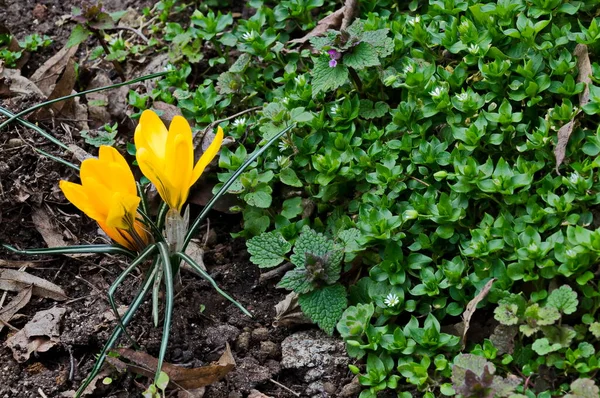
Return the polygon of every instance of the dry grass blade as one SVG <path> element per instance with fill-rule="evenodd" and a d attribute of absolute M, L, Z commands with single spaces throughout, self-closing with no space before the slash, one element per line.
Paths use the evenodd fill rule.
<path fill-rule="evenodd" d="M 574 54 L 577 58 L 577 64 L 579 72 L 577 79 L 577 83 L 585 83 L 585 88 L 579 95 L 579 106 L 581 107 L 585 105 L 589 102 L 589 85 L 591 81 L 592 70 L 587 46 L 579 43 L 574 50 Z M 559 168 L 564 160 L 566 152 L 566 148 L 575 125 L 575 116 L 573 119 L 561 127 L 558 132 L 557 135 L 558 140 L 554 151 L 556 162 L 555 170 L 560 176 Z"/>
<path fill-rule="evenodd" d="M 68 298 L 62 288 L 46 280 L 22 271 L 6 269 L 0 269 L 0 290 L 4 290 L 18 292 L 31 286 L 33 295 L 41 297 L 48 298 L 58 301 L 66 301 Z"/>
<path fill-rule="evenodd" d="M 486 297 L 490 290 L 494 281 L 496 281 L 496 278 L 491 278 L 486 284 L 477 296 L 476 296 L 468 303 L 464 312 L 462 316 L 463 318 L 464 327 L 461 340 L 462 345 L 463 349 L 465 347 L 466 337 L 467 332 L 470 326 L 470 322 L 478 304 Z"/>

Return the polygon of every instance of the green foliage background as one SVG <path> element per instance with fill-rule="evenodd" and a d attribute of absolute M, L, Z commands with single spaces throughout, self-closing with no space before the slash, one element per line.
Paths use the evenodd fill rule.
<path fill-rule="evenodd" d="M 263 109 L 220 124 L 238 143 L 221 151 L 219 181 L 224 182 L 252 151 L 292 121 L 299 125 L 229 189 L 241 198 L 243 230 L 235 236 L 250 238 L 272 230 L 278 232 L 248 243 L 257 265 L 274 266 L 282 262 L 305 226 L 332 238 L 343 252 L 340 282 L 347 290 L 324 284 L 307 307 L 316 318 L 325 302 L 350 303 L 336 325 L 352 356 L 366 359 L 366 365 L 353 367 L 365 389 L 360 397 L 373 397 L 383 389 L 398 390 L 399 396 L 484 395 L 542 397 L 598 391 L 591 380 L 598 370 L 600 292 L 597 283 L 600 237 L 598 228 L 600 129 L 600 67 L 596 62 L 600 35 L 597 1 L 530 0 L 468 1 L 453 0 L 360 2 L 359 19 L 345 32 L 332 31 L 295 47 L 287 41 L 305 35 L 320 18 L 336 10 L 339 4 L 325 0 L 251 1 L 249 18 L 233 18 L 228 8 L 207 2 L 194 12 L 188 25 L 169 21 L 176 8 L 172 2 L 163 1 L 157 31 L 163 28 L 176 70 L 151 93 L 130 93 L 130 104 L 142 109 L 151 100 L 174 103 L 201 127 L 232 114 L 258 106 Z M 466 339 L 463 349 L 457 329 L 467 305 L 495 277 L 492 287 L 478 304 L 472 323 L 484 332 Z M 573 129 L 565 149 L 565 161 L 557 167 L 555 155 L 559 130 L 573 121 Z M 577 44 L 587 48 L 592 71 L 584 72 L 585 59 L 574 55 Z M 334 67 L 329 49 L 341 54 Z M 589 82 L 589 101 L 580 100 Z M 541 383 L 550 374 L 553 383 Z"/>

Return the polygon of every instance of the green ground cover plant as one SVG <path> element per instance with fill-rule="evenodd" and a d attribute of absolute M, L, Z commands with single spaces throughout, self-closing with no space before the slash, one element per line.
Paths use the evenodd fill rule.
<path fill-rule="evenodd" d="M 594 380 L 599 368 L 600 296 L 597 280 L 600 252 L 598 158 L 600 151 L 600 86 L 598 1 L 523 0 L 473 1 L 447 0 L 361 2 L 350 25 L 332 24 L 318 35 L 302 37 L 341 5 L 332 1 L 298 0 L 278 2 L 251 0 L 247 18 L 236 17 L 228 4 L 206 1 L 193 10 L 163 0 L 145 14 L 154 19 L 147 47 L 167 48 L 173 65 L 152 91 L 130 91 L 129 102 L 137 111 L 150 107 L 155 100 L 177 105 L 201 130 L 217 121 L 236 144 L 221 150 L 216 193 L 257 148 L 294 122 L 297 127 L 250 165 L 227 191 L 238 196 L 244 227 L 235 236 L 247 239 L 251 260 L 264 269 L 291 262 L 292 266 L 278 285 L 298 294 L 301 309 L 327 333 L 338 333 L 346 342 L 349 355 L 360 360 L 350 367 L 364 387 L 361 398 L 375 397 L 380 390 L 396 391 L 399 397 L 426 396 L 505 397 L 599 396 Z M 462 331 L 475 323 L 479 333 Z"/>

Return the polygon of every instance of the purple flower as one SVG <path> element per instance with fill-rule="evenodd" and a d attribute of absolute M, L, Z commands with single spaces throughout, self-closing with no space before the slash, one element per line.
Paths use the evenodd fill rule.
<path fill-rule="evenodd" d="M 337 60 L 339 60 L 341 58 L 342 54 L 336 50 L 335 49 L 331 49 L 326 52 L 329 54 L 330 58 L 329 66 L 332 68 L 336 67 L 337 65 Z"/>

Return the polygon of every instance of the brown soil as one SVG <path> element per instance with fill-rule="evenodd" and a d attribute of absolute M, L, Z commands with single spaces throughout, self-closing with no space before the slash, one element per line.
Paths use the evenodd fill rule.
<path fill-rule="evenodd" d="M 299 329 L 273 328 L 274 305 L 285 297 L 285 292 L 274 288 L 274 283 L 258 286 L 259 270 L 249 262 L 244 242 L 230 239 L 231 225 L 239 229 L 239 217 L 214 213 L 211 217 L 204 260 L 209 272 L 219 285 L 253 313 L 253 318 L 247 317 L 212 289 L 207 282 L 186 272 L 182 273 L 182 289 L 177 293 L 167 361 L 189 367 L 202 366 L 218 359 L 229 342 L 238 367 L 223 380 L 207 388 L 205 397 L 241 397 L 256 389 L 272 397 L 294 397 L 277 382 L 293 391 L 304 392 L 307 384 L 300 374 L 281 369 L 281 341 Z M 102 255 L 74 258 L 61 256 L 31 257 L 15 256 L 0 248 L 0 259 L 34 261 L 28 272 L 63 287 L 70 300 L 63 302 L 34 297 L 9 324 L 19 330 L 38 312 L 56 306 L 67 309 L 61 324 L 60 342 L 46 353 L 34 353 L 25 363 L 17 363 L 4 343 L 14 332 L 7 327 L 0 333 L 0 398 L 21 397 L 59 397 L 65 391 L 77 389 L 93 365 L 95 358 L 114 327 L 106 297 L 107 289 L 125 265 L 122 258 Z M 45 247 L 46 243 L 32 220 L 32 213 L 39 208 L 51 215 L 53 228 L 69 244 L 102 243 L 96 224 L 67 203 L 57 187 L 60 179 L 77 180 L 72 170 L 38 154 L 35 148 L 69 159 L 67 154 L 32 131 L 15 124 L 0 133 L 0 242 L 23 248 Z M 52 47 L 34 55 L 21 72 L 27 76 L 65 44 L 73 24 L 57 25 L 59 19 L 70 12 L 72 1 L 0 0 L 3 22 L 20 39 L 33 32 L 50 35 L 54 41 Z M 153 327 L 150 314 L 150 303 L 147 299 L 128 329 L 143 350 L 154 356 L 158 354 L 161 330 Z M 113 382 L 105 386 L 100 381 L 92 397 L 138 397 L 149 381 L 130 373 L 112 373 Z M 51 119 L 44 128 L 66 143 L 74 143 L 94 154 L 96 150 L 83 142 L 73 125 L 65 129 Z M 117 294 L 117 305 L 127 305 L 136 293 L 141 278 L 139 272 L 126 281 Z M 131 6 L 139 9 L 153 3 L 148 0 L 104 1 L 110 10 L 121 10 Z M 351 378 L 345 367 L 339 367 L 327 377 L 338 392 Z M 26 99 L 0 101 L 2 106 L 16 111 L 31 105 Z M 42 17 L 36 20 L 32 11 L 41 5 L 46 7 Z M 123 136 L 118 149 L 124 152 L 124 142 L 131 140 L 131 136 Z M 120 346 L 129 346 L 128 340 L 120 339 Z M 15 294 L 11 293 L 5 297 L 4 306 Z M 206 228 L 198 238 L 204 243 Z"/>

